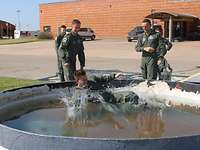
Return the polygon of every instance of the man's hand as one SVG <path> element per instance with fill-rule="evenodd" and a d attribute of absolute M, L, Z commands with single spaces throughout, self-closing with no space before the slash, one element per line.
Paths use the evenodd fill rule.
<path fill-rule="evenodd" d="M 122 80 L 123 76 L 123 74 L 122 73 L 118 73 L 115 75 L 115 79 L 120 80 Z"/>
<path fill-rule="evenodd" d="M 157 65 L 160 65 L 162 60 L 160 58 L 157 62 Z"/>
<path fill-rule="evenodd" d="M 145 46 L 144 51 L 151 53 L 152 53 L 156 50 L 154 48 L 150 47 L 146 47 Z"/>
<path fill-rule="evenodd" d="M 157 65 L 160 65 L 162 62 L 164 58 L 162 55 L 158 60 L 157 63 Z"/>
<path fill-rule="evenodd" d="M 65 67 L 67 68 L 71 65 L 69 63 L 65 63 L 64 66 Z"/>

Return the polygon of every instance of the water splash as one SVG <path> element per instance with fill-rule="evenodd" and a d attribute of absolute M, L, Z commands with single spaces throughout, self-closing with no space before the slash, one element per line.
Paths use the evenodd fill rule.
<path fill-rule="evenodd" d="M 107 90 L 113 93 L 117 93 L 126 91 L 130 91 L 135 93 L 139 96 L 140 100 L 139 99 L 139 104 L 133 106 L 129 103 L 115 104 L 113 104 L 106 102 L 98 91 L 93 92 L 88 89 L 78 89 L 74 87 L 75 88 L 67 89 L 69 90 L 61 93 L 62 101 L 65 103 L 67 111 L 68 117 L 73 119 L 77 118 L 81 119 L 82 118 L 86 119 L 88 114 L 87 115 L 88 103 L 90 103 L 91 98 L 97 102 L 98 104 L 102 106 L 102 108 L 118 116 L 122 116 L 127 112 L 132 112 L 139 107 L 147 105 L 148 107 L 153 108 L 165 109 L 167 107 L 172 107 L 179 108 L 176 106 L 187 106 L 192 108 L 193 109 L 199 109 L 200 107 L 200 94 L 196 93 L 183 91 L 179 89 L 173 88 L 175 89 L 170 89 L 169 85 L 165 82 L 158 81 L 154 81 L 151 86 L 145 82 L 136 85 L 134 84 L 130 85 L 126 87 L 116 88 L 108 88 Z"/>
<path fill-rule="evenodd" d="M 105 101 L 99 91 L 91 91 L 88 89 L 79 89 L 74 87 L 74 88 L 69 89 L 60 92 L 60 98 L 64 103 L 66 107 L 66 122 L 73 124 L 78 122 L 82 124 L 82 125 L 87 124 L 90 119 L 90 113 L 92 113 L 88 110 L 92 107 L 90 106 L 91 102 L 94 104 L 96 103 L 96 106 L 91 106 L 96 108 L 95 111 L 92 112 L 94 114 L 92 115 L 97 114 L 101 112 L 109 112 L 115 115 L 116 116 L 124 118 L 124 111 L 125 109 L 122 110 L 119 106 Z M 129 110 L 129 112 L 135 106 L 131 106 Z M 110 90 L 108 89 L 106 90 L 110 92 Z"/>

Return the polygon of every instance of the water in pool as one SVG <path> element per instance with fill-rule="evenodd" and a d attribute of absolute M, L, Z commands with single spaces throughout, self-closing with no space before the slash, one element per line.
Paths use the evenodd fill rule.
<path fill-rule="evenodd" d="M 114 114 L 107 111 L 97 104 L 92 104 L 88 107 L 88 111 L 83 114 L 79 118 L 73 119 L 68 118 L 65 108 L 45 109 L 37 110 L 33 112 L 28 113 L 14 120 L 4 122 L 4 125 L 25 131 L 41 134 L 48 135 L 80 137 L 99 138 L 149 138 L 160 137 L 179 136 L 196 134 L 200 133 L 200 115 L 194 114 L 192 113 L 179 111 L 171 109 L 164 109 L 166 110 L 144 108 L 135 110 L 134 112 L 121 114 Z"/>
<path fill-rule="evenodd" d="M 98 94 L 93 96 L 99 98 L 101 103 L 89 103 L 86 101 L 87 97 L 87 91 L 79 93 L 73 94 L 78 103 L 75 103 L 73 99 L 65 96 L 66 92 L 61 95 L 61 100 L 65 102 L 66 108 L 42 109 L 25 114 L 18 118 L 4 122 L 3 124 L 21 130 L 40 134 L 60 136 L 78 137 L 101 138 L 154 138 L 200 134 L 200 115 L 199 111 L 200 105 L 200 94 L 196 93 L 187 92 L 177 89 L 170 89 L 167 83 L 159 82 L 149 87 L 145 82 L 136 86 L 132 86 L 116 89 L 112 89 L 112 92 L 126 91 L 126 90 L 135 92 L 140 98 L 140 102 L 139 106 L 131 105 L 127 103 L 114 105 L 103 102 Z M 78 98 L 76 94 L 80 96 Z"/>

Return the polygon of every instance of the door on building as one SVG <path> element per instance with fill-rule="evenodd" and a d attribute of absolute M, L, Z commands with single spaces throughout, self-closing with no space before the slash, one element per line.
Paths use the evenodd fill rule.
<path fill-rule="evenodd" d="M 173 31 L 174 35 L 173 36 L 175 40 L 184 40 L 186 38 L 187 32 L 187 23 L 184 21 L 174 21 L 173 24 Z"/>
<path fill-rule="evenodd" d="M 185 40 L 187 35 L 187 22 L 185 21 L 174 21 L 173 23 L 173 27 L 172 31 L 173 29 L 172 34 L 173 32 L 172 36 L 174 40 Z M 166 21 L 164 23 L 164 35 L 167 39 L 169 36 L 169 23 L 170 22 Z"/>

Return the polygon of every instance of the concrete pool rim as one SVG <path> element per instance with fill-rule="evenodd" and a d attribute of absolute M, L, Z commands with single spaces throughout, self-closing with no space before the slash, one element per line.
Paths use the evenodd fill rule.
<path fill-rule="evenodd" d="M 157 138 L 129 138 L 125 139 L 115 138 L 95 138 L 75 137 L 54 136 L 46 135 L 42 135 L 23 131 L 5 126 L 1 124 L 0 125 L 0 134 L 1 132 L 0 139 L 0 146 L 4 146 L 8 148 L 8 147 L 12 142 L 12 138 L 8 135 L 5 134 L 12 134 L 15 136 L 19 135 L 20 136 L 24 136 L 33 138 L 45 139 L 44 141 L 48 140 L 48 139 L 53 142 L 55 139 L 55 142 L 60 143 L 57 141 L 63 141 L 70 140 L 68 141 L 74 142 L 78 140 L 80 140 L 87 143 L 97 145 L 99 146 L 99 142 L 105 144 L 105 142 L 107 143 L 105 147 L 108 148 L 113 149 L 117 149 L 118 146 L 109 145 L 109 143 L 116 142 L 120 145 L 121 142 L 122 146 L 124 142 L 131 145 L 135 143 L 136 142 L 147 143 L 152 144 L 156 146 L 155 142 L 161 142 L 161 144 L 165 144 L 164 145 L 173 141 L 176 142 L 184 141 L 190 143 L 192 138 L 194 143 L 198 148 L 200 145 L 200 133 L 198 134 L 189 135 L 183 136 L 165 137 Z M 0 93 L 0 94 L 5 93 L 17 91 L 22 89 L 26 89 L 38 87 L 47 86 L 49 87 L 49 90 L 60 88 L 70 87 L 74 86 L 74 82 L 64 82 L 62 83 L 47 83 L 36 85 L 13 89 L 4 91 Z M 174 86 L 178 84 L 183 87 L 184 87 L 184 90 L 192 91 L 196 92 L 197 90 L 200 91 L 200 86 L 199 84 L 187 83 L 170 83 L 170 85 Z M 77 145 L 72 144 L 71 147 L 72 149 L 76 147 L 80 147 L 76 149 L 80 149 L 82 148 Z M 128 146 L 124 149 L 129 149 L 132 148 Z M 138 80 L 138 82 L 142 82 L 142 80 Z M 7 142 L 6 142 L 9 138 L 11 140 Z M 66 143 L 69 147 L 69 143 Z M 100 149 L 104 149 L 106 148 L 98 148 Z M 49 142 L 52 144 L 54 143 Z M 14 149 L 18 150 L 17 148 Z M 23 141 L 22 144 L 23 146 Z M 179 145 L 178 143 L 177 146 Z"/>

